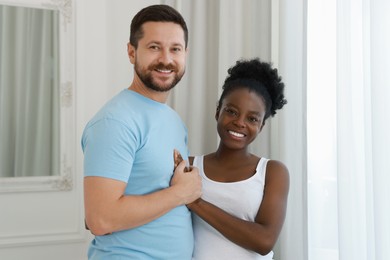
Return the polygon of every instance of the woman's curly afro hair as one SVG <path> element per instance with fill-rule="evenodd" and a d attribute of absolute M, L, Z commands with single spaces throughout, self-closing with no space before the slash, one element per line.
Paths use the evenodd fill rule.
<path fill-rule="evenodd" d="M 263 62 L 258 58 L 253 59 L 249 60 L 242 59 L 237 61 L 235 65 L 228 69 L 228 75 L 224 82 L 223 91 L 219 100 L 217 109 L 219 110 L 222 104 L 223 99 L 232 91 L 239 88 L 247 88 L 251 91 L 255 91 L 264 100 L 266 107 L 266 113 L 264 118 L 264 122 L 269 116 L 273 116 L 276 114 L 276 110 L 280 109 L 288 102 L 284 97 L 284 84 L 281 77 L 279 76 L 276 68 L 272 68 L 271 63 Z"/>

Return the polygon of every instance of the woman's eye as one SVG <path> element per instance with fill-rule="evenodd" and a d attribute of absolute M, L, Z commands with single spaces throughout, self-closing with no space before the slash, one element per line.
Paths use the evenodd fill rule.
<path fill-rule="evenodd" d="M 231 115 L 237 115 L 237 112 L 231 109 L 227 108 L 225 108 L 225 112 Z"/>

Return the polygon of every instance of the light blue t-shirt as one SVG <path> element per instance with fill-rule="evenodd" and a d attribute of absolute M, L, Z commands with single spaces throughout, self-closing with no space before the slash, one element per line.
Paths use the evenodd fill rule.
<path fill-rule="evenodd" d="M 173 150 L 178 149 L 184 158 L 188 158 L 187 141 L 187 129 L 177 113 L 167 105 L 149 99 L 135 92 L 125 89 L 107 103 L 92 119 L 87 125 L 82 136 L 82 146 L 84 154 L 84 175 L 104 177 L 122 181 L 127 183 L 125 194 L 141 195 L 153 192 L 169 187 L 174 165 L 173 156 Z M 117 232 L 110 235 L 96 236 L 90 246 L 88 254 L 89 259 L 159 259 L 180 260 L 191 259 L 193 248 L 193 236 L 190 212 L 186 206 L 179 206 L 154 221 L 133 229 Z"/>

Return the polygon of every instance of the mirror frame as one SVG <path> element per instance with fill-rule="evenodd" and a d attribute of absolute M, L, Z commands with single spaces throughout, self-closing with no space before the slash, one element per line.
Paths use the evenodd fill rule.
<path fill-rule="evenodd" d="M 76 148 L 76 126 L 75 103 L 75 51 L 74 0 L 0 0 L 0 5 L 5 5 L 19 7 L 25 7 L 54 10 L 59 12 L 59 29 L 60 59 L 59 63 L 60 71 L 60 109 L 59 113 L 60 119 L 60 171 L 58 175 L 52 176 L 11 177 L 6 177 L 0 178 L 0 193 L 9 192 L 53 191 L 68 191 L 73 189 L 75 176 Z"/>

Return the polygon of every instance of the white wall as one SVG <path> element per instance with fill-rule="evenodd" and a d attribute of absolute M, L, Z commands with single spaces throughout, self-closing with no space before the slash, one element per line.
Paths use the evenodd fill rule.
<path fill-rule="evenodd" d="M 77 2 L 77 82 L 78 110 L 78 115 L 80 119 L 80 131 L 85 124 L 107 100 L 120 91 L 130 85 L 133 73 L 133 69 L 127 57 L 127 45 L 129 34 L 129 30 L 132 17 L 142 8 L 148 5 L 160 2 L 148 0 L 142 1 L 135 1 L 117 0 L 113 1 L 95 0 L 86 0 Z"/>

